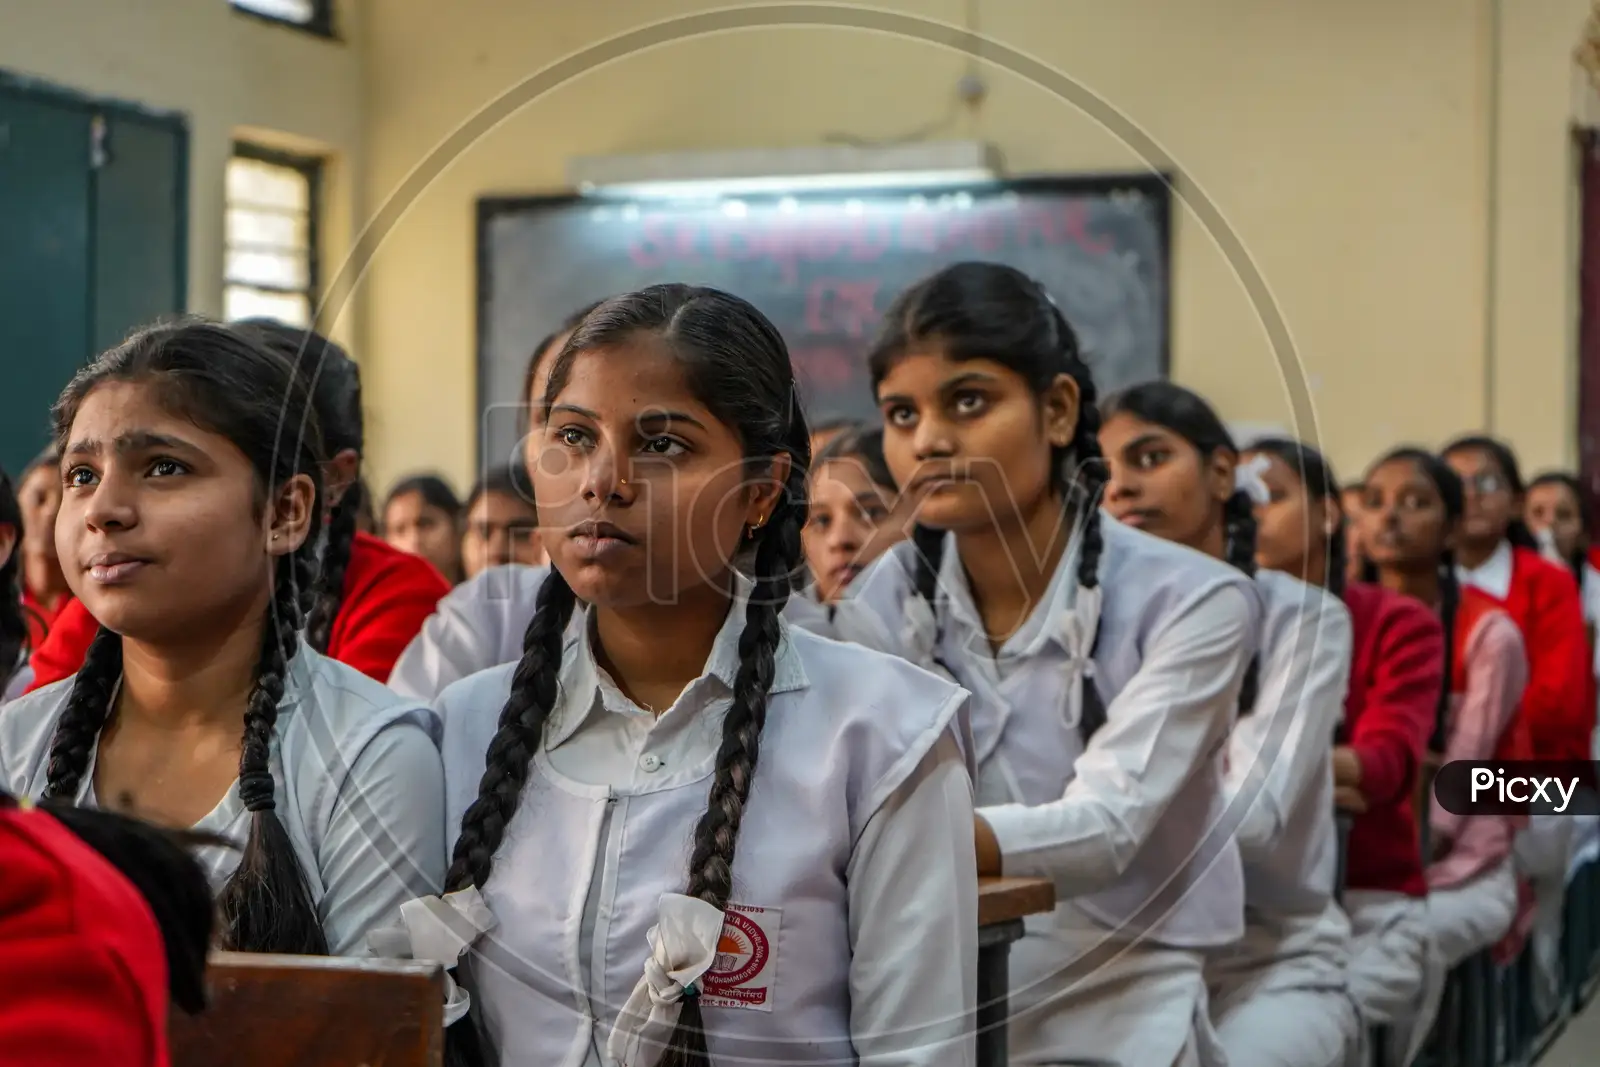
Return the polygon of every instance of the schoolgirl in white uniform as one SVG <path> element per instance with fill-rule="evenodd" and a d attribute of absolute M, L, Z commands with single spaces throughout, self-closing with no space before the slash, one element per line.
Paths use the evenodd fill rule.
<path fill-rule="evenodd" d="M 241 840 L 242 852 L 218 847 L 203 857 L 219 899 L 223 945 L 253 952 L 363 954 L 367 935 L 404 902 L 442 882 L 443 779 L 432 712 L 306 647 L 299 634 L 304 595 L 312 592 L 322 508 L 322 450 L 306 385 L 287 361 L 228 327 L 191 321 L 142 331 L 77 374 L 54 411 L 65 492 L 55 533 L 71 590 L 103 625 L 79 673 L 0 707 L 0 786 L 20 794 L 58 798 L 88 806 L 129 806 L 146 819 Z"/>
<path fill-rule="evenodd" d="M 449 820 L 460 825 L 444 900 L 419 904 L 408 927 L 413 954 L 430 938 L 428 916 L 468 916 L 480 934 L 460 941 L 475 1034 L 508 1066 L 734 1062 L 970 1064 L 974 1051 L 977 902 L 970 779 L 956 735 L 967 697 L 957 686 L 896 659 L 791 629 L 779 616 L 800 566 L 808 437 L 787 352 L 776 329 L 749 304 L 717 291 L 667 284 L 611 300 L 589 315 L 552 364 L 533 478 L 552 563 L 520 661 L 466 678 L 441 695 Z"/>
<path fill-rule="evenodd" d="M 1265 606 L 1261 639 L 1240 698 L 1240 716 L 1228 744 L 1226 795 L 1245 874 L 1245 933 L 1240 943 L 1210 950 L 1205 963 L 1213 1018 L 1230 1067 L 1338 1067 L 1360 1043 L 1360 1019 L 1344 978 L 1350 949 L 1350 924 L 1333 900 L 1339 865 L 1331 758 L 1334 733 L 1341 720 L 1353 649 L 1349 614 L 1339 599 L 1278 571 L 1256 571 L 1255 509 L 1271 502 L 1259 470 L 1267 461 L 1239 465 L 1238 450 L 1222 421 L 1201 397 L 1168 381 L 1136 386 L 1101 404 L 1100 444 L 1110 472 L 1105 508 L 1123 522 L 1221 559 L 1254 576 Z"/>
<path fill-rule="evenodd" d="M 960 263 L 907 290 L 892 308 L 870 362 L 885 426 L 885 454 L 896 481 L 919 506 L 917 531 L 854 582 L 836 617 L 881 643 L 920 663 L 941 664 L 973 693 L 980 872 L 1049 877 L 1058 888 L 1058 910 L 1033 921 L 1012 951 L 1010 1051 L 1014 1064 L 1097 1057 L 1148 1067 L 1221 1062 L 1207 1014 L 1201 954 L 1239 938 L 1243 927 L 1243 884 L 1238 852 L 1225 832 L 1211 833 L 1225 807 L 1221 756 L 1259 624 L 1260 602 L 1254 583 L 1231 567 L 1110 521 L 1094 507 L 1102 481 L 1094 387 L 1069 324 L 1039 286 L 1017 270 L 990 263 Z"/>

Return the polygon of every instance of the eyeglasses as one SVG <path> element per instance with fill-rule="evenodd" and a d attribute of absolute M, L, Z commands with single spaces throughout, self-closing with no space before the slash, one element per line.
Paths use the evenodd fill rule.
<path fill-rule="evenodd" d="M 1464 488 L 1481 495 L 1489 495 L 1499 491 L 1505 487 L 1504 479 L 1497 473 L 1490 471 L 1485 471 L 1463 479 Z"/>

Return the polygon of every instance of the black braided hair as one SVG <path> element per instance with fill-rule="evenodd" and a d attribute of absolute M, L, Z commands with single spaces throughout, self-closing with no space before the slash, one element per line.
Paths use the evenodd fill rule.
<path fill-rule="evenodd" d="M 0 567 L 0 690 L 6 686 L 22 665 L 29 642 L 28 616 L 22 601 L 21 567 L 23 524 L 20 506 L 9 476 L 0 469 L 0 526 L 11 526 L 14 541 L 11 552 Z"/>
<path fill-rule="evenodd" d="M 761 477 L 779 455 L 789 457 L 789 472 L 776 505 L 759 528 L 748 531 L 754 547 L 753 582 L 739 644 L 740 660 L 704 816 L 697 822 L 690 854 L 686 893 L 725 910 L 732 893 L 732 870 L 743 811 L 756 770 L 762 731 L 782 633 L 780 616 L 804 564 L 800 536 L 806 513 L 805 481 L 810 462 L 809 437 L 788 352 L 778 331 L 759 311 L 741 299 L 713 289 L 660 284 L 604 302 L 584 319 L 552 365 L 542 404 L 546 409 L 563 390 L 577 355 L 643 334 L 652 335 L 683 365 L 692 391 L 719 421 L 738 432 L 752 477 Z M 515 812 L 546 719 L 555 702 L 565 632 L 576 602 L 575 592 L 555 567 L 540 589 L 538 603 L 486 763 L 477 798 L 466 811 L 446 884 L 452 889 L 485 885 L 491 876 L 494 855 Z M 661 1063 L 665 1067 L 702 1067 L 707 1063 L 703 1020 L 696 997 L 687 1000 Z M 469 1026 L 451 1028 L 452 1062 L 471 1062 L 476 1036 Z"/>
<path fill-rule="evenodd" d="M 206 1004 L 204 973 L 214 925 L 214 908 L 205 871 L 191 853 L 201 847 L 227 847 L 228 841 L 215 835 L 166 829 L 116 812 L 80 808 L 54 800 L 44 800 L 38 808 L 54 818 L 108 862 L 134 886 L 149 907 L 162 938 L 167 967 L 169 999 L 190 1015 L 202 1011 Z M 0 811 L 15 810 L 18 805 L 17 798 L 0 790 Z"/>
<path fill-rule="evenodd" d="M 1169 430 L 1189 443 L 1205 461 L 1222 451 L 1237 458 L 1240 451 L 1225 424 L 1212 406 L 1197 393 L 1165 380 L 1142 383 L 1108 398 L 1101 406 L 1102 419 L 1125 413 L 1141 421 Z M 1242 490 L 1234 490 L 1224 502 L 1221 511 L 1225 561 L 1248 576 L 1255 578 L 1256 526 L 1251 498 Z M 1255 654 L 1247 664 L 1237 706 L 1241 716 L 1251 714 L 1258 694 L 1259 654 Z"/>
<path fill-rule="evenodd" d="M 296 365 L 297 373 L 308 385 L 329 458 L 349 449 L 360 455 L 364 452 L 364 428 L 359 367 L 341 347 L 316 331 L 294 327 L 269 319 L 249 319 L 235 325 L 254 332 L 272 349 Z M 326 545 L 322 552 L 316 594 L 306 622 L 306 641 L 317 651 L 326 653 L 343 597 L 345 580 L 364 502 L 362 484 L 359 477 L 348 486 L 328 513 Z"/>
<path fill-rule="evenodd" d="M 1096 387 L 1071 324 L 1042 285 L 1017 269 L 996 263 L 968 261 L 951 265 L 904 290 L 888 311 L 868 359 L 875 391 L 890 371 L 912 348 L 931 342 L 940 346 L 946 357 L 953 360 L 988 359 L 1022 376 L 1039 396 L 1052 387 L 1059 375 L 1069 375 L 1078 387 L 1078 417 L 1072 441 L 1064 447 L 1052 447 L 1052 489 L 1061 495 L 1079 527 L 1078 586 L 1089 590 L 1099 585 L 1098 568 L 1103 545 L 1098 508 L 1107 473 L 1098 441 L 1099 423 Z M 913 586 L 938 616 L 935 597 L 945 532 L 918 525 L 911 536 L 915 551 Z M 1085 743 L 1105 721 L 1104 704 L 1092 678 L 1085 674 L 1079 729 Z"/>
<path fill-rule="evenodd" d="M 1436 563 L 1439 598 L 1438 609 L 1442 625 L 1444 642 L 1443 680 L 1436 708 L 1434 728 L 1430 736 L 1429 747 L 1432 752 L 1443 753 L 1447 741 L 1454 679 L 1456 618 L 1461 598 L 1461 589 L 1456 573 L 1456 560 L 1447 535 L 1460 524 L 1465 512 L 1465 489 L 1461 478 L 1438 456 L 1419 448 L 1403 447 L 1392 450 L 1378 459 L 1368 470 L 1368 478 L 1381 467 L 1398 462 L 1410 463 L 1433 484 L 1438 494 L 1444 518 L 1441 527 L 1444 535 L 1438 550 Z M 1376 566 L 1368 562 L 1367 573 L 1372 580 L 1376 580 Z"/>
<path fill-rule="evenodd" d="M 94 388 L 109 382 L 139 382 L 155 389 L 166 408 L 233 442 L 250 460 L 257 476 L 255 507 L 264 512 L 287 481 L 304 474 L 314 485 L 312 518 L 320 519 L 323 451 L 309 392 L 291 364 L 243 331 L 195 319 L 142 330 L 79 372 L 63 392 L 53 412 L 57 445 L 64 445 L 79 407 Z M 262 627 L 261 650 L 245 713 L 238 791 L 252 824 L 238 865 L 219 895 L 223 945 L 237 950 L 325 955 L 328 947 L 306 880 L 281 821 L 274 812 L 275 790 L 269 763 L 270 744 L 285 683 L 286 665 L 297 647 L 305 597 L 315 573 L 315 540 L 311 537 L 275 564 L 273 595 Z M 114 687 L 121 673 L 123 637 L 103 626 L 92 642 L 51 740 L 45 796 L 71 803 L 79 791 L 97 737 L 111 712 Z"/>
<path fill-rule="evenodd" d="M 1253 500 L 1244 490 L 1236 490 L 1224 504 L 1225 546 L 1224 556 L 1227 562 L 1243 573 L 1253 578 L 1256 573 L 1256 525 Z M 1247 715 L 1253 710 L 1259 691 L 1259 655 L 1253 655 L 1247 665 L 1238 700 L 1240 715 Z"/>
<path fill-rule="evenodd" d="M 1321 499 L 1325 507 L 1334 509 L 1342 517 L 1338 527 L 1329 535 L 1318 531 L 1307 531 L 1311 536 L 1325 537 L 1324 554 L 1327 570 L 1325 575 L 1306 574 L 1300 577 L 1315 584 L 1320 584 L 1336 597 L 1342 598 L 1345 583 L 1346 555 L 1344 525 L 1348 520 L 1343 514 L 1340 486 L 1328 461 L 1319 451 L 1304 443 L 1290 438 L 1270 437 L 1254 441 L 1245 452 L 1266 454 L 1279 460 L 1300 481 L 1309 497 Z"/>
<path fill-rule="evenodd" d="M 1453 440 L 1439 454 L 1445 459 L 1459 453 L 1477 451 L 1487 455 L 1504 478 L 1514 497 L 1519 501 L 1524 497 L 1526 489 L 1515 452 L 1504 442 L 1486 435 L 1468 435 Z M 1532 551 L 1539 551 L 1539 544 L 1521 516 L 1514 511 L 1504 536 L 1512 545 Z"/>
<path fill-rule="evenodd" d="M 1553 471 L 1540 474 L 1529 482 L 1528 491 L 1548 485 L 1562 486 L 1571 496 L 1577 512 L 1582 533 L 1573 551 L 1564 558 L 1572 571 L 1581 594 L 1585 586 L 1588 557 L 1584 544 L 1592 525 L 1592 509 L 1578 477 L 1568 472 Z"/>

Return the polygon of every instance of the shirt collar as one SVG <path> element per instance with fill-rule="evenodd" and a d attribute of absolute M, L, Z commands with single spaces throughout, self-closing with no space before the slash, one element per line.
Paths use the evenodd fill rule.
<path fill-rule="evenodd" d="M 1477 568 L 1469 569 L 1457 566 L 1457 577 L 1461 583 L 1475 587 L 1499 600 L 1506 600 L 1509 596 L 1513 578 L 1513 554 L 1509 541 L 1502 540 L 1488 559 Z"/>
<path fill-rule="evenodd" d="M 569 627 L 564 648 L 557 702 L 545 734 L 546 748 L 556 748 L 571 738 L 587 720 L 603 709 L 620 714 L 653 714 L 627 700 L 598 664 L 593 651 L 594 619 L 592 606 L 582 606 L 578 625 Z M 735 587 L 727 615 L 714 640 L 703 673 L 688 685 L 674 707 L 699 688 L 714 687 L 712 698 L 731 699 L 741 661 L 739 646 L 754 582 L 735 571 Z M 800 659 L 793 646 L 788 625 L 780 618 L 780 644 L 774 659 L 774 679 L 768 693 L 773 694 L 805 688 L 809 683 Z"/>
<path fill-rule="evenodd" d="M 1004 657 L 1028 657 L 1036 654 L 1047 644 L 1052 643 L 1061 649 L 1077 655 L 1081 651 L 1073 647 L 1069 628 L 1064 622 L 1076 603 L 1077 569 L 1082 543 L 1083 523 L 1075 523 L 1066 548 L 1058 562 L 1044 595 L 1014 634 L 1004 642 L 999 654 Z M 984 627 L 957 551 L 954 534 L 946 534 L 938 581 L 938 599 L 944 610 L 942 616 L 963 641 L 981 646 L 987 655 L 990 650 Z M 1097 517 L 1103 526 L 1116 521 L 1100 510 Z"/>

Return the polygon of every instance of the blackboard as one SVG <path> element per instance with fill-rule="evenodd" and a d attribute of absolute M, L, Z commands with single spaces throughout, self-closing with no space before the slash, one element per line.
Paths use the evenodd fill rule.
<path fill-rule="evenodd" d="M 960 189 L 812 193 L 692 202 L 620 201 L 585 198 L 483 198 L 478 203 L 478 370 L 481 460 L 501 463 L 516 454 L 523 377 L 531 348 L 571 310 L 602 297 L 668 280 L 713 285 L 748 299 L 774 321 L 790 345 L 810 419 L 844 416 L 876 416 L 864 356 L 882 314 L 900 291 L 940 266 L 965 259 L 995 260 L 1017 266 L 1045 284 L 1076 328 L 1102 392 L 1167 374 L 1169 328 L 1169 186 L 1159 175 L 1019 180 Z"/>

